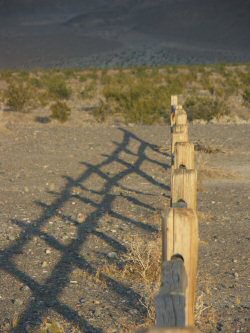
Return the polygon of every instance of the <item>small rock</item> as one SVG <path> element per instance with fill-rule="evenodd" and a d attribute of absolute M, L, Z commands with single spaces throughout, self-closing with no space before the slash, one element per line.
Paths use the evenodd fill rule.
<path fill-rule="evenodd" d="M 13 235 L 9 235 L 7 238 L 9 239 L 7 240 L 13 241 L 17 238 Z"/>
<path fill-rule="evenodd" d="M 133 315 L 134 315 L 138 314 L 138 310 L 134 309 L 130 310 L 129 309 L 129 313 Z"/>
<path fill-rule="evenodd" d="M 28 193 L 29 192 L 29 188 L 25 186 L 24 188 L 24 192 Z"/>
<path fill-rule="evenodd" d="M 42 267 L 44 268 L 48 266 L 48 263 L 45 261 L 42 262 Z"/>
<path fill-rule="evenodd" d="M 215 204 L 215 201 L 210 202 L 213 204 Z"/>
<path fill-rule="evenodd" d="M 85 300 L 84 298 L 80 298 L 79 301 L 80 304 L 82 304 L 86 301 Z"/>
<path fill-rule="evenodd" d="M 21 286 L 20 290 L 25 291 L 30 291 L 30 290 L 29 286 L 26 285 L 22 287 Z"/>
<path fill-rule="evenodd" d="M 96 310 L 95 308 L 95 316 L 99 317 L 101 314 L 101 309 L 97 308 Z"/>
<path fill-rule="evenodd" d="M 83 223 L 84 222 L 86 218 L 85 214 L 79 213 L 77 216 L 77 222 L 79 223 Z"/>
<path fill-rule="evenodd" d="M 72 280 L 71 279 L 70 284 L 78 284 L 78 282 L 74 280 Z"/>
<path fill-rule="evenodd" d="M 46 249 L 45 252 L 47 254 L 51 254 L 51 250 L 50 249 Z"/>
<path fill-rule="evenodd" d="M 114 252 L 110 252 L 106 255 L 111 259 L 117 259 L 118 257 L 116 253 Z"/>
<path fill-rule="evenodd" d="M 116 233 L 117 231 L 114 229 L 111 230 L 112 233 Z"/>

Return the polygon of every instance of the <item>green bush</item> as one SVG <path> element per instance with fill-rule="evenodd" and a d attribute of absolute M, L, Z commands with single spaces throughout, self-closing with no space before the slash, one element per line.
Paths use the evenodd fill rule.
<path fill-rule="evenodd" d="M 55 103 L 50 107 L 51 112 L 52 112 L 50 117 L 53 119 L 55 119 L 61 122 L 64 122 L 68 120 L 71 114 L 71 111 L 67 104 L 65 102 L 61 102 L 59 101 Z"/>
<path fill-rule="evenodd" d="M 171 83 L 157 84 L 153 83 L 150 78 L 138 79 L 137 77 L 133 78 L 128 76 L 122 82 L 118 81 L 114 78 L 111 84 L 104 86 L 103 93 L 104 96 L 109 109 L 109 114 L 122 114 L 124 117 L 127 123 L 148 124 L 152 124 L 158 121 L 163 120 L 168 121 L 168 111 L 170 107 L 170 96 L 173 92 L 180 93 L 182 88 L 180 82 L 177 80 Z"/>
<path fill-rule="evenodd" d="M 71 89 L 67 87 L 65 81 L 62 76 L 58 75 L 53 75 L 55 76 L 48 76 L 44 79 L 44 83 L 48 90 L 50 94 L 61 99 L 69 99 L 69 98 L 71 95 Z"/>
<path fill-rule="evenodd" d="M 188 97 L 185 102 L 184 107 L 187 112 L 189 121 L 190 120 L 201 119 L 208 121 L 212 120 L 214 118 L 218 118 L 229 113 L 229 109 L 227 107 L 224 102 L 214 98 L 208 97 Z"/>
<path fill-rule="evenodd" d="M 10 83 L 7 90 L 6 89 L 5 97 L 7 101 L 7 105 L 11 107 L 14 111 L 21 112 L 28 112 L 27 107 L 28 104 L 31 99 L 31 96 L 30 91 L 28 86 L 23 83 L 19 82 L 15 83 L 14 82 Z"/>

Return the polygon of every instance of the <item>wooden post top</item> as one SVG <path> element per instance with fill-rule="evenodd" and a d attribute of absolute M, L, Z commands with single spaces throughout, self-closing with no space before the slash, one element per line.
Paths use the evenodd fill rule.
<path fill-rule="evenodd" d="M 178 104 L 178 96 L 176 95 L 172 95 L 171 98 L 171 106 L 175 106 L 175 108 Z"/>

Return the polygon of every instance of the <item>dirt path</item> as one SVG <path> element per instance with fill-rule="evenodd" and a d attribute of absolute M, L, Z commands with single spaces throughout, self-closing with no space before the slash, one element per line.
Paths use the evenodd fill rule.
<path fill-rule="evenodd" d="M 122 259 L 135 239 L 150 241 L 159 234 L 160 227 L 159 212 L 169 205 L 169 170 L 170 158 L 166 149 L 166 140 L 169 146 L 169 130 L 165 127 L 131 127 L 127 128 L 105 127 L 82 128 L 52 127 L 13 127 L 9 134 L 1 133 L 0 196 L 1 237 L 0 242 L 1 287 L 0 292 L 0 321 L 3 332 L 9 332 L 14 325 L 13 332 L 37 332 L 43 320 L 54 318 L 62 323 L 68 332 L 74 332 L 78 326 L 82 332 L 126 332 L 126 328 L 146 322 L 147 310 L 141 302 L 143 286 L 132 281 L 117 279 L 111 268 L 123 271 Z M 249 305 L 247 298 L 249 287 L 247 264 L 249 248 L 249 209 L 250 197 L 249 166 L 250 156 L 249 151 L 250 125 L 231 126 L 207 125 L 190 127 L 192 140 L 219 148 L 220 152 L 208 154 L 208 164 L 221 170 L 223 175 L 217 173 L 204 182 L 203 191 L 199 193 L 200 227 L 200 264 L 198 297 L 200 306 L 198 320 L 203 326 L 203 332 L 247 332 Z M 232 171 L 238 175 L 231 176 Z"/>

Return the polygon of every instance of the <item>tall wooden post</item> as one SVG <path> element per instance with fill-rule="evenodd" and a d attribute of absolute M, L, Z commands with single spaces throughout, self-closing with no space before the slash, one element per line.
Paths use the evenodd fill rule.
<path fill-rule="evenodd" d="M 194 315 L 195 299 L 196 281 L 198 258 L 198 222 L 196 213 L 193 209 L 185 208 L 171 208 L 164 227 L 163 228 L 163 237 L 167 239 L 163 246 L 163 258 L 169 261 L 174 257 L 179 257 L 183 259 L 185 270 L 187 277 L 187 287 L 185 293 L 186 299 L 185 318 L 185 326 L 192 325 L 194 324 Z"/>
<path fill-rule="evenodd" d="M 187 284 L 187 278 L 186 274 L 183 260 L 178 257 L 174 257 L 169 261 L 164 261 L 162 267 L 162 275 L 161 286 L 160 291 L 156 298 L 156 327 L 160 328 L 169 327 L 184 327 L 186 323 L 185 300 L 185 295 Z"/>

